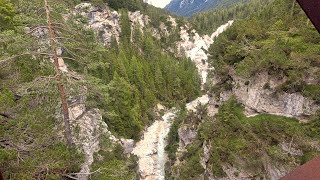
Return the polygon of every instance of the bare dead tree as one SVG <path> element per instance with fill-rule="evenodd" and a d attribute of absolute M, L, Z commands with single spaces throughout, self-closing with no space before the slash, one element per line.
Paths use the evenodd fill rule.
<path fill-rule="evenodd" d="M 58 90 L 60 95 L 60 99 L 62 104 L 62 108 L 64 123 L 64 129 L 65 137 L 69 146 L 73 145 L 71 129 L 69 117 L 68 105 L 64 85 L 62 81 L 62 73 L 60 69 L 59 68 L 59 64 L 57 52 L 57 40 L 52 24 L 50 9 L 49 5 L 47 0 L 44 0 L 46 13 L 48 27 L 49 35 L 50 40 L 49 43 L 51 49 L 52 57 L 54 61 L 55 70 L 56 76 L 55 80 L 57 84 Z"/>

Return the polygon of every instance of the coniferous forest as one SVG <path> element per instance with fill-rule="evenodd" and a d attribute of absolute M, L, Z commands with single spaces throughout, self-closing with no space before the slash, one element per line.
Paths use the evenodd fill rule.
<path fill-rule="evenodd" d="M 0 0 L 0 178 L 16 180 L 25 179 L 97 179 L 116 180 L 157 178 L 168 179 L 277 179 L 320 155 L 320 35 L 295 0 L 274 0 L 218 1 L 223 5 L 195 14 L 191 17 L 180 17 L 164 9 L 157 8 L 139 0 Z M 219 36 L 208 40 L 215 30 L 231 20 L 235 20 Z M 202 66 L 208 66 L 208 79 L 202 88 L 203 76 Z M 198 60 L 200 50 L 207 58 Z M 205 103 L 196 100 L 203 97 L 207 98 Z M 98 13 L 107 19 L 96 19 Z M 142 168 L 152 169 L 151 175 Z M 81 11 L 75 7 L 84 7 Z M 107 34 L 110 41 L 105 41 Z M 190 108 L 193 101 L 195 107 Z"/>

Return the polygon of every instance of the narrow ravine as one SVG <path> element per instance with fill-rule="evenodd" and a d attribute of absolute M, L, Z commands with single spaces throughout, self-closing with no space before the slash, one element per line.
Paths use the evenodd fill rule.
<path fill-rule="evenodd" d="M 172 121 L 176 116 L 176 113 L 177 111 L 173 109 L 171 112 L 169 112 L 162 116 L 163 122 L 162 130 L 158 138 L 157 151 L 157 171 L 156 173 L 157 179 L 162 180 L 166 179 L 165 178 L 165 165 L 167 157 L 165 152 L 166 142 L 165 140 L 170 130 L 171 125 Z"/>
<path fill-rule="evenodd" d="M 172 108 L 165 113 L 160 120 L 156 120 L 151 126 L 147 128 L 141 141 L 137 142 L 135 147 L 131 153 L 139 157 L 138 163 L 139 169 L 140 179 L 147 180 L 165 180 L 165 164 L 167 160 L 167 156 L 165 151 L 166 143 L 166 139 L 171 127 L 172 122 L 176 116 L 178 111 L 176 108 Z M 186 56 L 190 58 L 196 65 L 198 69 L 199 75 L 202 79 L 201 80 L 202 89 L 207 80 L 208 71 L 211 69 L 208 64 L 208 56 L 205 51 L 207 51 L 212 43 L 214 42 L 214 38 L 220 34 L 230 26 L 232 25 L 233 21 L 229 21 L 229 22 L 221 26 L 210 36 L 206 35 L 201 38 L 197 33 L 192 37 L 188 34 L 186 30 L 182 29 L 180 33 L 182 41 L 177 45 L 184 49 Z M 209 102 L 209 96 L 206 94 L 185 105 L 188 111 L 196 111 L 196 108 L 199 104 L 204 105 Z"/>

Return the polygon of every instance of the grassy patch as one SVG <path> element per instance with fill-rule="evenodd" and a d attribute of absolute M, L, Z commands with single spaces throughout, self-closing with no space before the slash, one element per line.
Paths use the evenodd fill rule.
<path fill-rule="evenodd" d="M 320 85 L 305 85 L 303 89 L 303 95 L 307 97 L 311 97 L 313 99 L 318 103 L 320 103 Z"/>

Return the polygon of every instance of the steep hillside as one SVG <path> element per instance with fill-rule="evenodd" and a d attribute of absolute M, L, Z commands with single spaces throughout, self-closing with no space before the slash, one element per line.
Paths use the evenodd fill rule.
<path fill-rule="evenodd" d="M 195 29 L 200 33 L 203 34 L 211 33 L 213 29 L 217 29 L 216 28 L 232 19 L 235 20 L 240 19 L 244 19 L 248 18 L 252 16 L 256 16 L 259 11 L 260 13 L 262 9 L 268 8 L 268 4 L 269 4 L 274 0 L 249 0 L 245 2 L 247 3 L 237 3 L 227 8 L 221 8 L 211 9 L 207 11 L 196 14 L 190 18 L 190 21 Z"/>
<path fill-rule="evenodd" d="M 263 8 L 251 7 L 247 12 L 244 8 L 231 27 L 218 37 L 209 49 L 209 66 L 215 67 L 209 74 L 207 90 L 210 99 L 206 106 L 197 107 L 198 111 L 193 113 L 181 112 L 174 123 L 169 135 L 167 150 L 170 160 L 167 165 L 167 177 L 186 179 L 279 179 L 293 169 L 320 154 L 319 137 L 320 108 L 319 99 L 320 95 L 319 58 L 319 41 L 320 36 L 297 3 L 290 0 L 275 0 L 270 2 Z M 235 12 L 233 8 L 224 12 Z M 257 3 L 257 7 L 262 7 Z"/>
<path fill-rule="evenodd" d="M 246 0 L 173 0 L 164 8 L 171 12 L 180 16 L 185 16 L 190 17 L 195 14 L 211 9 L 215 9 L 219 7 L 225 7 Z"/>

